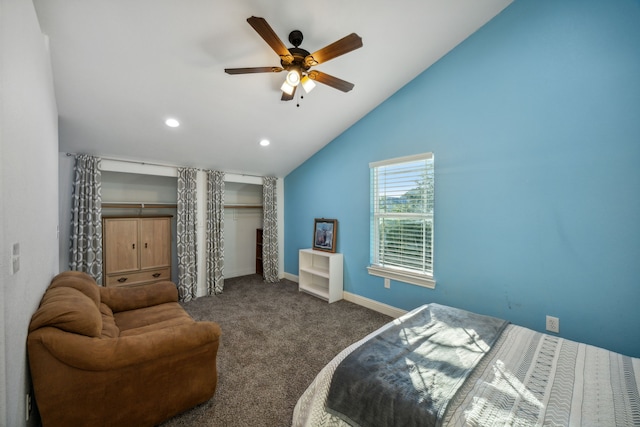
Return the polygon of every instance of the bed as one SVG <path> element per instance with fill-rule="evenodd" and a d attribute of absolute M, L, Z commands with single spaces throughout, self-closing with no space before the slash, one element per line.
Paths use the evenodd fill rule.
<path fill-rule="evenodd" d="M 299 426 L 491 426 L 640 426 L 640 359 L 626 356 L 586 344 L 572 341 L 511 324 L 503 320 L 437 304 L 429 304 L 418 308 L 393 321 L 342 351 L 324 367 L 300 398 L 295 406 L 292 425 Z"/>

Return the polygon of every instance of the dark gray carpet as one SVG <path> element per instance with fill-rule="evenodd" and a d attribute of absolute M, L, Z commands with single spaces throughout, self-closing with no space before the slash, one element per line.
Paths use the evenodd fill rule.
<path fill-rule="evenodd" d="M 221 325 L 222 335 L 217 361 L 219 378 L 216 392 L 212 399 L 162 424 L 163 427 L 176 426 L 204 426 L 271 427 L 290 426 L 294 407 L 298 399 L 323 366 L 331 360 L 339 351 L 390 321 L 390 317 L 343 300 L 331 304 L 302 292 L 298 292 L 296 283 L 286 280 L 276 284 L 265 284 L 260 276 L 254 275 L 225 280 L 224 293 L 216 296 L 199 298 L 182 305 L 195 320 L 211 320 Z"/>

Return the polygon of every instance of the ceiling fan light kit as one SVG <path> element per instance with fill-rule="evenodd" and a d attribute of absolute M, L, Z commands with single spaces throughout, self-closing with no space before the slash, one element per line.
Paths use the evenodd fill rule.
<path fill-rule="evenodd" d="M 361 37 L 353 33 L 311 54 L 306 50 L 299 47 L 303 39 L 302 31 L 294 30 L 289 35 L 289 42 L 295 47 L 287 48 L 275 33 L 265 19 L 252 16 L 246 20 L 254 29 L 280 57 L 281 67 L 226 68 L 225 72 L 232 75 L 238 74 L 262 73 L 287 71 L 286 79 L 281 87 L 282 93 L 281 100 L 288 101 L 293 99 L 297 87 L 300 83 L 307 94 L 316 86 L 315 81 L 345 92 L 349 91 L 354 88 L 353 84 L 317 70 L 309 70 L 314 66 L 350 52 L 363 46 Z"/>
<path fill-rule="evenodd" d="M 291 85 L 286 81 L 282 83 L 281 89 L 285 94 L 290 95 L 292 96 L 294 92 L 295 88 L 296 87 Z"/>
<path fill-rule="evenodd" d="M 301 80 L 301 84 L 306 93 L 308 93 L 315 88 L 316 84 L 306 75 L 304 76 L 303 76 Z"/>
<path fill-rule="evenodd" d="M 301 74 L 299 70 L 295 69 L 291 69 L 287 74 L 286 81 L 288 84 L 295 87 L 296 86 L 300 83 L 300 78 L 301 80 L 300 74 Z"/>

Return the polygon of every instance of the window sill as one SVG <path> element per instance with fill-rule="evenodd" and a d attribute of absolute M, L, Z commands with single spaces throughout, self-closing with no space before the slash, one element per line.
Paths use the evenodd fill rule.
<path fill-rule="evenodd" d="M 434 289 L 436 284 L 434 277 L 407 272 L 400 270 L 381 267 L 372 265 L 367 267 L 368 273 L 375 276 L 386 278 L 432 289 Z"/>

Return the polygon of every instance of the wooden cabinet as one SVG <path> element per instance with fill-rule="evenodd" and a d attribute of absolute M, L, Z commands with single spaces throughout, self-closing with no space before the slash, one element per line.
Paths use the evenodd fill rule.
<path fill-rule="evenodd" d="M 161 217 L 103 217 L 103 242 L 104 274 L 106 286 L 118 286 L 137 285 L 156 282 L 163 280 L 171 280 L 171 217 L 166 215 Z"/>
<path fill-rule="evenodd" d="M 299 251 L 299 291 L 303 291 L 326 300 L 330 303 L 337 301 L 343 298 L 343 255 L 339 253 L 332 253 L 307 249 L 303 249 Z"/>
<path fill-rule="evenodd" d="M 256 234 L 256 270 L 256 274 L 263 275 L 263 270 L 262 251 L 263 233 L 263 229 L 257 229 Z"/>

